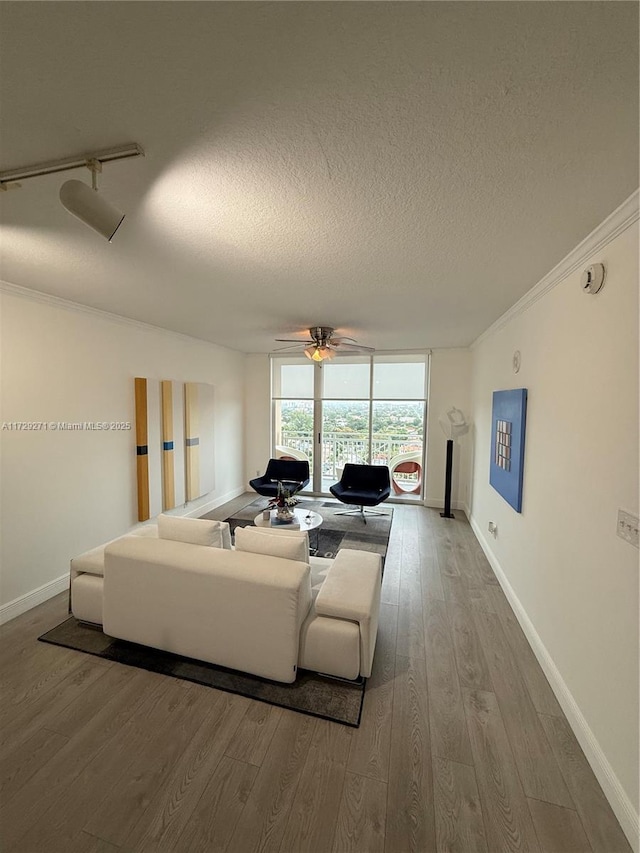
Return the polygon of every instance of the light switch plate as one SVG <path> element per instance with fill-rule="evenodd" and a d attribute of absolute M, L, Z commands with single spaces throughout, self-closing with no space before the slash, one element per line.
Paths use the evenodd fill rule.
<path fill-rule="evenodd" d="M 639 547 L 639 517 L 620 509 L 619 508 L 617 520 L 617 535 L 637 548 Z"/>

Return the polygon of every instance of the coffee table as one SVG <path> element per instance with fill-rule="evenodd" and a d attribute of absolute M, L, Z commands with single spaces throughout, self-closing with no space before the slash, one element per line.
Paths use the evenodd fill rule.
<path fill-rule="evenodd" d="M 294 508 L 295 521 L 299 523 L 299 526 L 292 527 L 286 524 L 280 525 L 271 525 L 271 519 L 275 517 L 277 510 L 273 509 L 270 513 L 270 518 L 267 522 L 263 517 L 262 511 L 254 519 L 254 524 L 258 527 L 272 527 L 276 529 L 288 530 L 289 529 L 305 531 L 316 530 L 316 547 L 311 551 L 317 551 L 318 547 L 318 541 L 319 529 L 323 521 L 323 517 L 318 513 L 314 511 L 298 508 Z"/>

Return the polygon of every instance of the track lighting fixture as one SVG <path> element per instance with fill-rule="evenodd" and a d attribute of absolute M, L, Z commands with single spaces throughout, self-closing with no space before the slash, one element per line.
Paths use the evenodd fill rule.
<path fill-rule="evenodd" d="M 45 163 L 34 166 L 0 172 L 0 188 L 4 190 L 20 185 L 17 181 L 83 167 L 88 168 L 92 174 L 92 187 L 79 180 L 69 180 L 62 185 L 59 195 L 61 203 L 73 215 L 102 235 L 110 242 L 123 221 L 126 217 L 97 192 L 97 174 L 102 171 L 102 163 L 114 160 L 140 156 L 144 153 L 137 143 L 103 151 L 84 157 L 79 157 Z"/>
<path fill-rule="evenodd" d="M 102 235 L 110 242 L 123 221 L 125 216 L 97 193 L 97 173 L 102 170 L 100 162 L 92 159 L 87 162 L 87 166 L 92 172 L 92 187 L 78 180 L 70 180 L 65 182 L 60 189 L 59 196 L 62 205 L 73 215 Z"/>

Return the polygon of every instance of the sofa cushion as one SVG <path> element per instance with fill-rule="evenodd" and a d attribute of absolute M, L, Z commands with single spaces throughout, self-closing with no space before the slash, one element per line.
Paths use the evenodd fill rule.
<path fill-rule="evenodd" d="M 235 551 L 242 551 L 269 556 L 273 556 L 309 564 L 309 548 L 308 535 L 306 531 L 284 531 L 248 526 L 235 528 Z"/>
<path fill-rule="evenodd" d="M 309 539 L 308 532 L 297 529 L 290 529 L 279 527 L 273 528 L 269 526 L 261 527 L 252 528 L 260 533 L 277 537 L 287 537 L 299 540 L 304 540 L 307 550 L 307 555 L 304 561 L 308 563 L 310 558 L 309 557 L 310 552 L 309 547 Z"/>
<path fill-rule="evenodd" d="M 215 520 L 178 517 L 161 514 L 158 517 L 158 536 L 162 539 L 182 542 L 190 544 L 223 548 L 223 542 L 222 523 Z"/>

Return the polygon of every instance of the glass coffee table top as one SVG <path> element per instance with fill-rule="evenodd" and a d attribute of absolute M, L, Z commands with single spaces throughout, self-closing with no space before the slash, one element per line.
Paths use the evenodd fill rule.
<path fill-rule="evenodd" d="M 320 527 L 323 521 L 322 516 L 318 513 L 310 510 L 294 508 L 295 521 L 299 523 L 299 528 L 297 526 L 290 528 L 288 524 L 273 525 L 274 528 L 286 530 L 288 529 L 300 529 L 302 531 L 309 531 Z M 276 517 L 276 509 L 270 511 L 270 517 L 268 521 L 263 518 L 263 514 L 261 511 L 254 519 L 254 524 L 258 527 L 272 527 L 271 520 Z"/>

